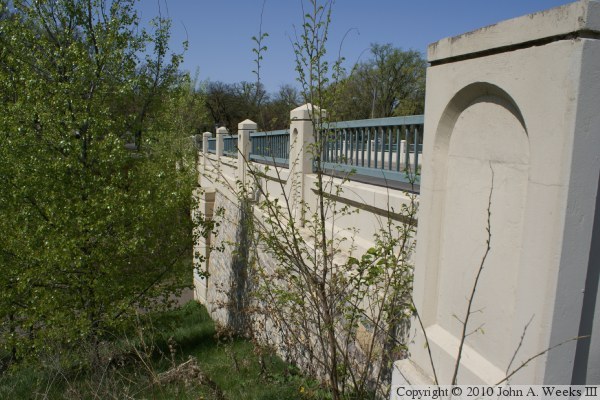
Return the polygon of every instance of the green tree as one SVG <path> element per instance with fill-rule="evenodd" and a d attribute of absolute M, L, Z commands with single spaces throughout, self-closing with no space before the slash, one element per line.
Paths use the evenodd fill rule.
<path fill-rule="evenodd" d="M 133 0 L 42 0 L 33 2 L 0 0 L 0 8 L 4 15 L 10 9 L 10 16 L 0 21 L 0 232 L 0 345 L 16 358 L 57 344 L 97 343 L 107 331 L 127 324 L 136 311 L 160 303 L 182 288 L 192 247 L 192 225 L 189 214 L 195 167 L 187 135 L 175 113 L 189 98 L 177 69 L 182 57 L 168 52 L 169 21 L 157 18 L 152 33 L 139 28 Z"/>
<path fill-rule="evenodd" d="M 248 118 L 255 120 L 259 120 L 260 105 L 269 102 L 269 97 L 261 83 L 242 82 L 230 84 L 218 81 L 213 82 L 207 82 L 204 89 L 204 95 L 206 107 L 210 114 L 212 125 L 206 128 L 212 130 L 215 125 L 227 127 L 231 133 L 237 129 L 237 123 Z"/>
<path fill-rule="evenodd" d="M 335 113 L 341 119 L 360 119 L 421 114 L 424 110 L 425 80 L 426 62 L 418 51 L 404 51 L 389 44 L 382 45 L 372 44 L 370 49 L 372 58 L 365 62 L 357 64 L 350 75 L 339 82 Z"/>
<path fill-rule="evenodd" d="M 263 123 L 264 129 L 269 130 L 285 129 L 289 128 L 289 115 L 291 110 L 297 107 L 302 103 L 300 94 L 297 88 L 288 84 L 281 85 L 279 89 L 270 100 L 270 101 L 263 106 Z"/>

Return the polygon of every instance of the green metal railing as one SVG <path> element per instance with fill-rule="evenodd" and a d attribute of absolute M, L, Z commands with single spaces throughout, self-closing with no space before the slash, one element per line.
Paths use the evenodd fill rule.
<path fill-rule="evenodd" d="M 285 166 L 289 165 L 290 135 L 288 130 L 275 130 L 277 131 L 263 132 L 257 132 L 250 134 L 251 147 L 250 158 L 253 161 L 267 163 L 272 163 L 278 165 Z"/>
<path fill-rule="evenodd" d="M 419 184 L 420 176 L 420 160 L 422 152 L 424 115 L 348 121 L 327 124 L 320 127 L 319 136 L 323 141 L 321 152 L 321 168 L 326 173 L 347 175 L 351 180 L 353 175 L 414 184 Z M 289 165 L 290 135 L 287 129 L 267 132 L 256 132 L 250 134 L 251 147 L 250 160 L 257 162 L 285 166 Z M 225 156 L 238 157 L 238 135 L 223 137 L 223 152 Z M 216 139 L 212 138 L 208 140 L 208 153 L 216 153 Z"/>
<path fill-rule="evenodd" d="M 322 158 L 324 170 L 350 173 L 403 182 L 418 183 L 420 170 L 419 163 L 419 158 L 422 151 L 422 145 L 424 116 L 419 116 L 396 117 L 338 122 L 324 126 L 320 133 L 323 139 Z"/>
<path fill-rule="evenodd" d="M 227 136 L 223 138 L 223 154 L 230 157 L 237 158 L 238 156 L 238 137 L 236 136 Z"/>
<path fill-rule="evenodd" d="M 216 138 L 209 138 L 208 141 L 208 147 L 207 152 L 210 153 L 215 154 L 216 152 Z"/>

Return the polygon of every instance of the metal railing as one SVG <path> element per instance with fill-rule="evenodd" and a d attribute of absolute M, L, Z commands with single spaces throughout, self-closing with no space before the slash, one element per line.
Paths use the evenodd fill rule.
<path fill-rule="evenodd" d="M 321 155 L 321 167 L 324 172 L 330 174 L 342 174 L 352 179 L 375 178 L 380 180 L 414 184 L 419 184 L 420 162 L 422 152 L 424 115 L 396 117 L 336 122 L 322 126 L 319 132 L 320 138 L 324 140 Z M 250 160 L 255 162 L 273 164 L 284 167 L 289 166 L 290 148 L 290 134 L 288 130 L 250 133 L 251 149 L 249 156 Z M 238 157 L 238 135 L 223 136 L 223 154 L 230 157 Z M 216 153 L 216 138 L 209 138 L 208 143 L 208 153 Z M 360 177 L 352 178 L 353 174 Z"/>
<path fill-rule="evenodd" d="M 323 169 L 335 172 L 351 173 L 389 180 L 405 182 L 418 183 L 420 170 L 419 164 L 419 158 L 422 151 L 422 137 L 424 116 L 419 116 L 396 117 L 338 122 L 329 124 L 321 131 L 321 135 L 325 135 L 322 153 Z"/>
<path fill-rule="evenodd" d="M 250 158 L 253 161 L 265 163 L 274 163 L 278 165 L 287 166 L 289 163 L 290 139 L 290 135 L 288 130 L 275 130 L 277 131 L 263 132 L 257 132 L 250 134 L 251 147 Z"/>
<path fill-rule="evenodd" d="M 236 136 L 225 136 L 223 139 L 223 154 L 230 157 L 237 158 L 238 156 L 238 137 Z"/>
<path fill-rule="evenodd" d="M 216 143 L 217 139 L 215 138 L 209 138 L 208 141 L 208 147 L 207 152 L 210 153 L 215 154 L 216 152 Z"/>

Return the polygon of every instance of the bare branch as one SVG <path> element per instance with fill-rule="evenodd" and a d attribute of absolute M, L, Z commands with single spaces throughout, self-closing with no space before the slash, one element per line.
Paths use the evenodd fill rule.
<path fill-rule="evenodd" d="M 491 171 L 491 184 L 487 209 L 487 225 L 486 229 L 487 235 L 486 244 L 486 248 L 476 275 L 471 292 L 462 329 L 462 332 L 452 380 L 452 385 L 457 385 L 457 380 L 463 348 L 467 335 L 466 333 L 469 319 L 472 314 L 471 308 L 473 304 L 480 277 L 483 270 L 488 255 L 491 249 L 491 241 L 492 237 L 491 232 L 491 212 L 492 198 L 494 187 L 494 171 L 490 162 L 489 166 Z"/>

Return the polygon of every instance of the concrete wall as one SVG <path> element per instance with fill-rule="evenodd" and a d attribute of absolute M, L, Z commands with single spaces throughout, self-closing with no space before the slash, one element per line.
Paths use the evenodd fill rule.
<path fill-rule="evenodd" d="M 599 228 L 594 223 L 600 166 L 600 41 L 600 4 L 595 1 L 583 1 L 503 23 L 430 45 L 427 81 L 424 152 L 428 158 L 423 167 L 414 289 L 415 302 L 423 320 L 440 384 L 451 384 L 469 298 L 480 267 L 484 261 L 473 302 L 467 333 L 476 331 L 466 339 L 457 382 L 495 384 L 530 357 L 560 343 L 589 333 L 598 313 L 594 313 L 598 283 L 598 259 L 592 257 L 592 234 Z M 600 383 L 597 373 L 600 357 L 596 336 L 591 339 L 572 340 L 533 360 L 509 380 L 513 383 L 543 384 Z M 395 382 L 428 382 L 434 377 L 423 333 L 418 333 L 410 360 L 397 363 Z"/>
<path fill-rule="evenodd" d="M 213 252 L 201 268 L 209 272 L 208 284 L 202 279 L 196 278 L 197 299 L 206 304 L 216 301 L 214 285 L 218 282 L 221 289 L 229 286 L 223 284 L 229 277 L 233 255 L 233 243 L 240 243 L 235 233 L 239 230 L 241 204 L 236 191 L 238 183 L 235 177 L 235 169 L 229 165 L 232 159 L 219 161 L 216 155 L 200 153 L 200 164 L 206 163 L 206 169 L 200 172 L 199 209 L 205 210 L 208 206 L 212 211 L 211 215 L 221 213 L 216 219 L 220 224 L 216 235 L 212 234 L 208 242 L 202 238 L 196 244 L 197 252 L 211 246 L 217 247 L 224 245 L 225 251 Z M 387 218 L 399 214 L 403 205 L 410 205 L 411 195 L 403 191 L 370 185 L 364 183 L 348 181 L 333 177 L 325 177 L 324 185 L 332 196 L 335 192 L 336 200 L 335 207 L 340 211 L 342 207 L 346 207 L 345 211 L 334 214 L 333 210 L 329 210 L 332 218 L 328 220 L 328 227 L 339 237 L 347 237 L 347 241 L 340 243 L 346 258 L 353 253 L 360 254 L 374 245 L 374 235 L 387 224 Z M 290 169 L 271 166 L 250 162 L 250 169 L 257 174 L 252 180 L 261 185 L 268 196 L 273 199 L 278 198 L 283 204 L 286 200 L 293 201 Z M 303 176 L 304 185 L 301 195 L 309 210 L 314 211 L 318 197 L 315 191 L 316 183 L 316 174 L 308 173 Z M 223 315 L 217 318 L 223 321 L 227 320 Z"/>
<path fill-rule="evenodd" d="M 317 177 L 312 171 L 312 161 L 307 153 L 313 136 L 312 122 L 300 108 L 290 130 L 296 135 L 296 140 L 292 140 L 292 158 L 288 168 L 284 168 L 249 162 L 240 167 L 239 160 L 249 158 L 241 152 L 236 159 L 218 154 L 199 153 L 199 211 L 208 214 L 205 210 L 209 207 L 213 211 L 209 214 L 220 226 L 207 238 L 199 238 L 196 248 L 206 259 L 198 264 L 199 269 L 208 273 L 208 278 L 195 277 L 196 299 L 206 305 L 213 318 L 220 324 L 240 331 L 253 326 L 255 335 L 276 347 L 282 356 L 289 356 L 300 364 L 307 361 L 301 349 L 289 349 L 282 345 L 287 335 L 294 336 L 297 332 L 288 331 L 281 324 L 274 330 L 275 322 L 259 310 L 269 308 L 250 301 L 245 294 L 253 283 L 255 269 L 248 268 L 249 262 L 262 266 L 261 273 L 272 276 L 268 279 L 276 279 L 275 271 L 280 263 L 244 230 L 249 215 L 243 213 L 253 213 L 255 218 L 262 219 L 260 207 L 250 204 L 250 210 L 244 210 L 245 195 L 251 203 L 265 196 L 277 200 L 285 207 L 288 202 L 295 213 L 298 204 L 305 204 L 305 216 L 316 210 L 318 196 L 315 192 Z M 387 218 L 391 217 L 393 222 L 399 224 L 403 222 L 398 216 L 403 206 L 411 203 L 411 197 L 405 192 L 326 176 L 324 184 L 326 195 L 335 200 L 328 211 L 327 230 L 329 236 L 348 239 L 337 243 L 341 253 L 335 255 L 335 262 L 342 266 L 350 255 L 361 256 L 366 250 L 375 245 L 375 233 L 387 226 Z M 309 248 L 315 240 L 307 228 L 304 240 Z M 251 319 L 245 318 L 242 311 L 246 306 L 255 310 Z M 248 191 L 244 196 L 239 190 L 244 181 Z M 364 328 L 363 343 L 369 343 L 369 334 Z M 243 143 L 245 133 L 238 134 L 238 143 Z M 257 251 L 243 251 L 244 243 Z M 211 247 L 220 249 L 206 254 L 206 248 Z M 256 185 L 261 185 L 262 191 L 256 190 Z M 252 121 L 243 121 L 247 125 Z"/>

